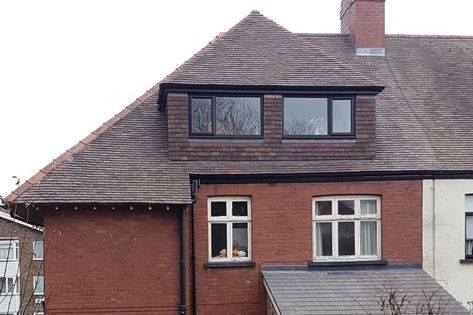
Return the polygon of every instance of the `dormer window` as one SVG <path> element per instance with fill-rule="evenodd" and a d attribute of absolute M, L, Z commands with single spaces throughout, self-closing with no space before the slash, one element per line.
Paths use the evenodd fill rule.
<path fill-rule="evenodd" d="M 249 96 L 192 96 L 190 99 L 190 136 L 228 137 L 260 137 L 262 134 L 262 101 L 261 97 Z"/>
<path fill-rule="evenodd" d="M 311 138 L 352 137 L 355 135 L 354 128 L 354 103 L 353 98 L 325 97 L 285 97 L 283 114 L 284 116 L 283 128 L 284 136 L 290 138 Z"/>

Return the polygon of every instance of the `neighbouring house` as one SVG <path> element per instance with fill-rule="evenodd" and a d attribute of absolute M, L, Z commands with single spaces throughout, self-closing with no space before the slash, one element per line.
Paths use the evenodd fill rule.
<path fill-rule="evenodd" d="M 0 314 L 16 315 L 27 314 L 39 315 L 43 313 L 44 288 L 43 267 L 44 248 L 43 245 L 43 232 L 42 228 L 15 219 L 0 206 Z"/>
<path fill-rule="evenodd" d="M 408 313 L 428 313 L 429 305 L 449 314 L 466 314 L 473 292 L 469 278 L 473 270 L 471 251 L 473 154 L 471 122 L 473 118 L 473 37 L 386 35 L 384 28 L 384 0 L 342 0 L 341 5 L 341 34 L 295 34 L 255 11 L 212 42 L 126 108 L 32 177 L 7 198 L 8 205 L 30 222 L 43 225 L 50 244 L 45 257 L 46 310 L 48 314 L 311 314 L 379 314 L 388 294 L 409 300 Z"/>

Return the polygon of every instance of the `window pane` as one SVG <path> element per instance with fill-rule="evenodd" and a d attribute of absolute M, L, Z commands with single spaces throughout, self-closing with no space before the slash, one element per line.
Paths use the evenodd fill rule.
<path fill-rule="evenodd" d="M 34 242 L 34 258 L 37 259 L 43 259 L 44 255 L 43 248 L 43 242 L 41 241 L 37 241 L 39 242 Z"/>
<path fill-rule="evenodd" d="M 354 226 L 354 222 L 338 222 L 338 242 L 339 254 L 340 256 L 355 255 L 355 245 Z"/>
<path fill-rule="evenodd" d="M 327 113 L 328 103 L 326 98 L 284 98 L 284 135 L 327 135 L 327 119 L 328 115 Z"/>
<path fill-rule="evenodd" d="M 211 252 L 213 258 L 227 258 L 227 224 L 211 224 L 211 241 L 212 245 Z"/>
<path fill-rule="evenodd" d="M 332 256 L 332 223 L 316 223 L 316 256 Z"/>
<path fill-rule="evenodd" d="M 0 278 L 0 292 L 1 294 L 5 294 L 6 292 L 7 285 L 6 280 L 6 278 L 2 278 L 4 277 Z"/>
<path fill-rule="evenodd" d="M 319 216 L 322 215 L 331 215 L 332 213 L 332 202 L 330 201 L 316 201 L 315 204 L 315 215 Z"/>
<path fill-rule="evenodd" d="M 354 213 L 354 201 L 352 200 L 342 200 L 338 201 L 338 214 L 341 215 L 353 215 Z"/>
<path fill-rule="evenodd" d="M 226 202 L 211 202 L 211 216 L 226 216 Z"/>
<path fill-rule="evenodd" d="M 248 257 L 248 224 L 246 223 L 233 223 L 233 237 L 232 256 L 235 257 Z"/>
<path fill-rule="evenodd" d="M 466 195 L 465 200 L 465 206 L 466 212 L 473 212 L 473 195 Z"/>
<path fill-rule="evenodd" d="M 216 97 L 216 135 L 261 135 L 261 106 L 259 97 Z"/>
<path fill-rule="evenodd" d="M 43 276 L 36 276 L 38 277 L 34 277 L 34 294 L 43 294 L 44 292 L 44 280 Z"/>
<path fill-rule="evenodd" d="M 333 100 L 332 106 L 333 108 L 333 133 L 350 133 L 352 128 L 351 124 L 352 122 L 352 115 L 351 100 Z"/>
<path fill-rule="evenodd" d="M 469 239 L 473 240 L 473 216 L 466 216 L 466 238 Z"/>
<path fill-rule="evenodd" d="M 248 216 L 248 203 L 245 201 L 241 201 L 243 202 L 233 202 L 232 205 L 232 215 L 235 216 Z"/>
<path fill-rule="evenodd" d="M 361 245 L 361 255 L 377 255 L 377 221 L 361 221 L 361 235 L 360 239 Z"/>
<path fill-rule="evenodd" d="M 13 260 L 15 259 L 14 250 L 14 245 L 12 242 L 8 241 L 1 243 L 0 244 L 0 259 L 5 260 Z"/>
<path fill-rule="evenodd" d="M 212 133 L 212 121 L 211 98 L 192 98 L 192 102 L 191 107 L 192 111 L 191 115 L 192 127 L 192 133 L 196 133 L 205 134 Z"/>
<path fill-rule="evenodd" d="M 15 283 L 15 279 L 13 278 L 7 278 L 8 282 L 7 280 L 8 287 L 7 285 L 7 292 L 9 293 L 13 293 L 11 294 L 15 293 L 14 288 Z"/>
<path fill-rule="evenodd" d="M 375 200 L 362 200 L 360 201 L 361 213 L 362 215 L 373 214 L 377 214 L 377 201 Z"/>

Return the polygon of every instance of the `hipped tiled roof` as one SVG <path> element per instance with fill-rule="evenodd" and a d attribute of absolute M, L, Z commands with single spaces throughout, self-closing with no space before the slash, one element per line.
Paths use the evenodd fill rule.
<path fill-rule="evenodd" d="M 365 75 L 325 52 L 320 48 L 309 43 L 301 37 L 285 29 L 256 11 L 252 11 L 249 15 L 227 32 L 218 36 L 207 46 L 162 81 L 164 83 L 203 85 L 207 84 L 215 85 L 304 86 L 352 86 L 356 87 L 376 86 L 377 83 Z"/>
<path fill-rule="evenodd" d="M 273 305 L 280 315 L 346 315 L 387 314 L 381 310 L 382 299 L 388 300 L 390 293 L 397 293 L 396 303 L 401 304 L 401 299 L 406 295 L 407 299 L 402 308 L 402 314 L 427 314 L 426 305 L 428 298 L 432 297 L 431 302 L 435 310 L 441 310 L 440 314 L 459 314 L 466 315 L 471 314 L 422 269 L 408 266 L 376 267 L 362 269 L 358 268 L 351 268 L 340 269 L 340 267 L 313 269 L 303 268 L 274 267 L 263 267 L 262 271 L 268 295 L 273 302 Z M 421 306 L 423 312 L 417 313 L 416 310 L 421 311 Z"/>
<path fill-rule="evenodd" d="M 284 174 L 387 171 L 451 170 L 473 172 L 473 127 L 473 37 L 386 36 L 386 57 L 360 57 L 355 55 L 350 38 L 345 35 L 291 34 L 255 11 L 227 33 L 216 40 L 168 77 L 163 82 L 235 84 L 236 79 L 248 80 L 243 84 L 269 84 L 270 75 L 260 74 L 256 69 L 274 72 L 274 77 L 282 85 L 286 79 L 297 77 L 296 72 L 314 84 L 331 84 L 338 71 L 343 73 L 338 84 L 366 84 L 373 81 L 387 88 L 376 97 L 376 158 L 371 160 L 293 161 L 240 161 L 184 162 L 170 161 L 168 155 L 166 114 L 158 110 L 157 103 L 158 85 L 38 173 L 7 198 L 8 202 L 58 203 L 62 202 L 147 203 L 190 203 L 189 175 L 194 174 Z M 316 69 L 319 63 L 332 65 L 335 71 Z M 237 51 L 241 45 L 253 48 L 243 59 L 243 51 Z M 223 76 L 234 70 L 241 71 L 239 76 Z M 298 70 L 284 76 L 283 72 L 294 66 Z M 220 54 L 223 48 L 227 51 L 236 51 L 234 55 Z M 253 38 L 265 39 L 255 43 Z"/>

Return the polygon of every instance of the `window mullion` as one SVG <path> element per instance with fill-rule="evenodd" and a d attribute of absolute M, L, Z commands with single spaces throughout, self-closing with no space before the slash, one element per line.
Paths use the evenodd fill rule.
<path fill-rule="evenodd" d="M 233 235 L 232 231 L 233 227 L 233 223 L 230 221 L 231 222 L 227 222 L 227 258 L 230 259 L 233 257 L 232 253 L 233 247 L 232 249 L 233 239 L 232 241 Z"/>

